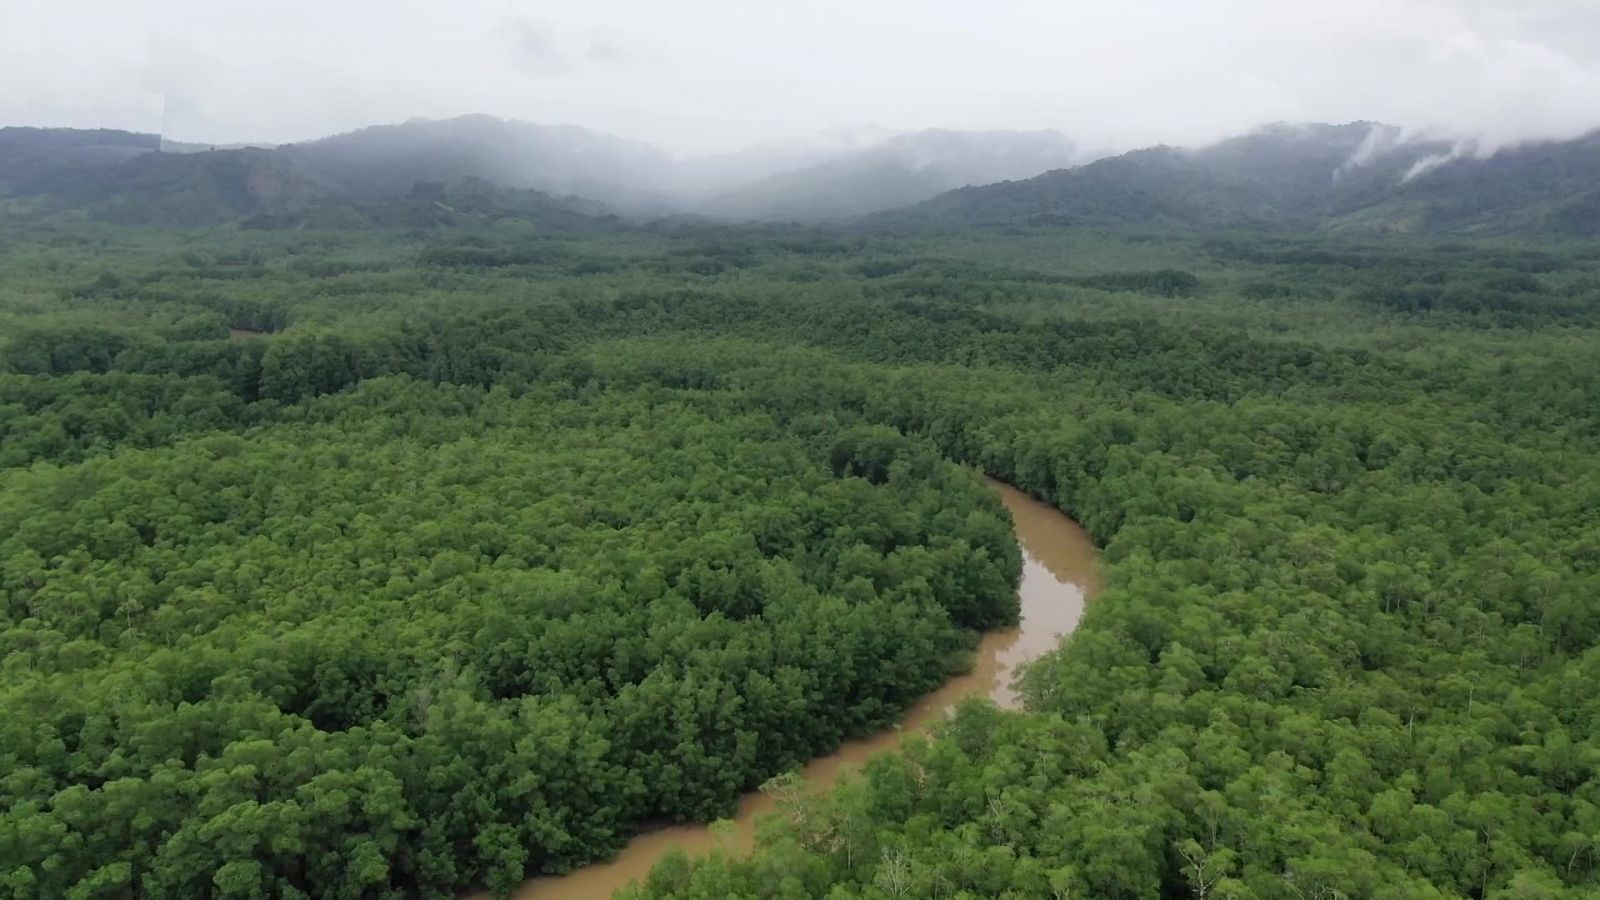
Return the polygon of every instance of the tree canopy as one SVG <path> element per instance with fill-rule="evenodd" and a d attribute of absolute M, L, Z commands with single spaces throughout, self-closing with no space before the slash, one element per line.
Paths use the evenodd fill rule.
<path fill-rule="evenodd" d="M 977 703 L 825 797 L 787 797 L 751 858 L 665 859 L 636 897 L 1579 898 L 1600 885 L 1600 356 L 1600 263 L 1586 247 L 1411 243 L 1243 234 L 1123 236 L 1049 228 L 942 236 L 678 225 L 579 235 L 479 223 L 465 229 L 194 232 L 78 225 L 0 233 L 0 893 L 15 897 L 440 895 L 563 871 L 612 852 L 641 826 L 724 816 L 740 794 L 894 715 L 961 665 L 977 632 L 1015 620 L 1019 551 L 979 471 L 1017 485 L 1078 518 L 1104 549 L 1108 587 L 1070 640 L 1026 672 L 1021 713 Z"/>

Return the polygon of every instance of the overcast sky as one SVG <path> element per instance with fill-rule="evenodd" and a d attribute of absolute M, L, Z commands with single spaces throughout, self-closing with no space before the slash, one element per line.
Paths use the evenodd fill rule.
<path fill-rule="evenodd" d="M 1600 126 L 1600 0 L 677 0 L 0 0 L 0 124 L 107 126 L 167 133 L 173 139 L 212 142 L 303 139 L 371 124 L 475 112 L 553 123 L 572 123 L 652 142 L 679 153 L 713 152 L 844 127 L 1056 128 L 1091 145 L 1118 148 L 1155 143 L 1196 144 L 1268 121 L 1377 119 L 1411 127 L 1443 127 L 1501 142 L 1522 137 L 1564 137 Z"/>

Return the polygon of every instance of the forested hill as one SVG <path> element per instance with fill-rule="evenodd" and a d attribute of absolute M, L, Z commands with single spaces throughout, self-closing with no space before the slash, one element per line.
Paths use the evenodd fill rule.
<path fill-rule="evenodd" d="M 925 132 L 838 154 L 812 166 L 745 159 L 720 175 L 645 145 L 575 128 L 469 117 L 377 127 L 296 145 L 173 153 L 154 134 L 56 129 L 0 128 L 0 218 L 82 217 L 121 224 L 427 227 L 520 219 L 548 229 L 588 228 L 615 214 L 639 220 L 686 213 L 729 219 L 825 220 L 864 215 L 869 226 L 907 230 L 976 226 L 1051 225 L 1178 230 L 1231 228 L 1457 235 L 1600 235 L 1600 133 L 1570 141 L 1521 145 L 1484 157 L 1465 144 L 1406 140 L 1397 128 L 1373 123 L 1275 125 L 1201 149 L 1149 148 L 1020 180 L 938 191 L 1042 170 L 1078 158 L 1072 144 L 1057 134 Z M 784 167 L 756 177 L 767 164 Z"/>
<path fill-rule="evenodd" d="M 1600 133 L 1570 141 L 1525 144 L 1479 158 L 1470 146 L 1439 142 L 1405 142 L 1395 129 L 1370 122 L 1344 125 L 1275 125 L 1201 149 L 1149 148 L 1024 180 L 955 190 L 918 205 L 878 217 L 878 223 L 902 226 L 1031 224 L 1197 228 L 1244 227 L 1452 234 L 1600 234 Z"/>
<path fill-rule="evenodd" d="M 555 126 L 470 115 L 437 121 L 419 120 L 393 125 L 376 126 L 281 148 L 281 153 L 303 171 L 337 189 L 363 195 L 390 196 L 408 191 L 414 183 L 477 177 L 504 187 L 537 190 L 559 195 L 576 195 L 641 212 L 666 210 L 669 201 L 656 188 L 667 180 L 674 163 L 672 157 L 656 147 L 572 126 Z"/>
<path fill-rule="evenodd" d="M 1074 144 L 1055 132 L 979 132 L 937 131 L 797 147 L 763 146 L 715 157 L 677 158 L 655 147 L 573 126 L 556 126 L 473 115 L 372 127 L 307 142 L 273 147 L 212 148 L 168 142 L 153 134 L 65 129 L 0 128 L 0 211 L 36 217 L 71 211 L 125 224 L 211 225 L 256 215 L 295 213 L 303 225 L 307 207 L 319 207 L 310 224 L 341 225 L 353 219 L 384 223 L 397 217 L 395 211 L 351 213 L 350 207 L 389 206 L 421 184 L 446 184 L 473 179 L 514 191 L 534 190 L 561 199 L 564 209 L 593 215 L 598 205 L 644 219 L 673 214 L 703 214 L 735 219 L 836 219 L 915 203 L 957 186 L 1025 177 L 1080 160 Z M 526 196 L 504 215 L 546 221 L 549 201 L 529 211 Z M 413 225 L 431 223 L 414 215 L 398 217 Z"/>
<path fill-rule="evenodd" d="M 560 230 L 605 228 L 614 213 L 603 204 L 576 196 L 560 196 L 476 177 L 463 169 L 440 167 L 430 181 L 421 170 L 377 184 L 338 176 L 338 167 L 291 148 L 239 148 L 193 152 L 161 152 L 162 140 L 155 135 L 105 130 L 0 128 L 0 219 L 31 221 L 85 218 L 122 225 L 197 226 L 236 224 L 246 227 L 346 227 L 361 226 L 422 227 L 481 224 L 509 218 Z"/>
<path fill-rule="evenodd" d="M 73 177 L 109 168 L 114 165 L 159 149 L 160 139 L 155 135 L 113 130 L 48 129 L 14 127 L 0 129 L 0 196 L 31 192 L 43 193 L 70 189 Z"/>

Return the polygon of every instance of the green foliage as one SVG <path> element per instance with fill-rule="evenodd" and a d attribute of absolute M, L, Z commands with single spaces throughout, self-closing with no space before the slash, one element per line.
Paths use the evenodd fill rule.
<path fill-rule="evenodd" d="M 1081 279 L 1084 285 L 1105 290 L 1142 292 L 1164 297 L 1179 297 L 1192 295 L 1200 289 L 1200 282 L 1193 274 L 1182 270 L 1164 269 L 1150 272 L 1106 273 Z"/>
<path fill-rule="evenodd" d="M 150 894 L 244 896 L 295 890 L 354 896 L 387 887 L 439 892 L 483 881 L 502 890 L 533 870 L 559 871 L 614 846 L 638 820 L 718 816 L 741 790 L 880 721 L 943 679 L 965 645 L 964 632 L 1015 619 L 1016 554 L 995 519 L 999 508 L 972 477 L 891 430 L 880 447 L 894 470 L 875 484 L 826 472 L 816 451 L 731 397 L 636 389 L 563 399 L 560 388 L 524 393 L 422 385 L 404 378 L 370 380 L 354 392 L 290 409 L 257 428 L 0 476 L 7 686 L 0 699 L 6 769 L 5 859 L 31 873 L 28 892 L 55 896 L 105 877 L 108 860 Z M 109 386 L 79 375 L 53 388 L 84 405 Z M 123 385 L 171 388 L 170 381 L 124 375 Z"/>
<path fill-rule="evenodd" d="M 898 712 L 958 665 L 975 632 L 1014 618 L 1018 552 L 975 467 L 1068 510 L 1103 544 L 1110 586 L 1070 641 L 1027 671 L 1025 713 L 972 703 L 938 732 L 822 798 L 773 782 L 784 809 L 752 858 L 665 859 L 637 897 L 1590 897 L 1600 881 L 1600 442 L 1596 256 L 1561 245 L 1371 243 L 1234 233 L 1199 241 L 1047 230 L 902 238 L 688 225 L 562 237 L 511 223 L 427 232 L 175 232 L 82 226 L 0 234 L 0 667 L 0 896 L 439 896 L 570 868 L 613 851 L 644 823 L 726 815 L 738 794 Z"/>

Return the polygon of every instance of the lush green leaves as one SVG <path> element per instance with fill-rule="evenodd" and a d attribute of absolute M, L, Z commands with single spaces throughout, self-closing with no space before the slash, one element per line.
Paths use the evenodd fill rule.
<path fill-rule="evenodd" d="M 1025 714 L 978 705 L 826 799 L 795 798 L 751 860 L 667 861 L 640 890 L 647 897 L 1580 897 L 1594 892 L 1600 860 L 1600 442 L 1593 255 L 1486 245 L 1388 247 L 1240 235 L 1199 244 L 1051 232 L 901 240 L 682 228 L 572 241 L 506 226 L 446 235 L 47 231 L 6 235 L 0 354 L 0 667 L 0 889 L 12 896 L 362 896 L 509 887 L 529 872 L 559 871 L 609 852 L 643 822 L 723 815 L 739 792 L 891 716 L 957 665 L 973 631 L 1009 620 L 1018 556 L 997 505 L 961 463 L 1011 481 L 1073 513 L 1103 543 L 1111 586 L 1067 645 L 1028 670 Z"/>

